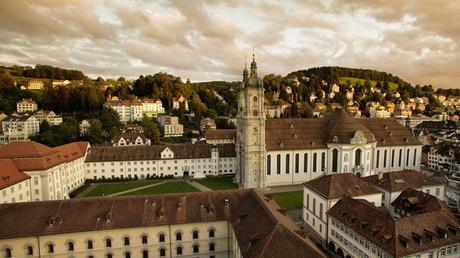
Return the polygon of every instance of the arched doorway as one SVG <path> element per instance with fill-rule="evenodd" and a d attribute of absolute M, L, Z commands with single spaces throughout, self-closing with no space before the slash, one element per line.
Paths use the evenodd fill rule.
<path fill-rule="evenodd" d="M 339 248 L 337 249 L 337 253 L 340 257 L 344 257 L 344 254 L 341 248 Z"/>
<path fill-rule="evenodd" d="M 328 247 L 330 250 L 335 252 L 335 245 L 331 240 L 328 245 Z"/>

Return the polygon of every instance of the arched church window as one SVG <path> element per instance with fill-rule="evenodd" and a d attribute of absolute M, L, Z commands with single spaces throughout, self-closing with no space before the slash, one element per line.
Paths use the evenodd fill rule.
<path fill-rule="evenodd" d="M 338 172 L 338 151 L 337 149 L 333 149 L 332 154 L 332 172 Z"/>
<path fill-rule="evenodd" d="M 359 166 L 361 165 L 361 161 L 362 151 L 361 149 L 357 149 L 355 152 L 355 166 Z"/>
<path fill-rule="evenodd" d="M 257 96 L 253 96 L 253 101 L 256 102 L 257 100 Z"/>
<path fill-rule="evenodd" d="M 253 116 L 257 116 L 258 115 L 258 111 L 257 110 L 253 110 Z"/>

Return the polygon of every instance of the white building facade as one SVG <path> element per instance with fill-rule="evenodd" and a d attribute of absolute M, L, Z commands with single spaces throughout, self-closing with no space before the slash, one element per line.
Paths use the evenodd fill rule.
<path fill-rule="evenodd" d="M 34 116 L 24 115 L 12 115 L 2 121 L 2 131 L 5 136 L 23 138 L 19 136 L 33 136 L 39 133 L 40 128 L 39 127 L 39 122 Z"/>
<path fill-rule="evenodd" d="M 111 100 L 107 100 L 104 104 L 104 107 L 108 107 L 111 108 L 117 112 L 119 116 L 121 122 L 125 123 L 129 121 L 141 121 L 143 117 L 143 107 L 141 101 L 137 99 L 131 100 L 119 100 L 116 98 L 112 98 Z"/>
<path fill-rule="evenodd" d="M 77 142 L 63 145 L 53 148 L 31 141 L 22 141 L 20 142 L 12 142 L 0 148 L 0 160 L 12 160 L 19 171 L 30 177 L 30 200 L 35 201 L 68 199 L 71 192 L 84 184 L 85 178 L 85 170 L 84 163 L 86 156 L 86 151 L 89 146 L 87 142 Z"/>
<path fill-rule="evenodd" d="M 17 112 L 20 113 L 30 112 L 34 112 L 38 110 L 38 106 L 36 102 L 31 99 L 22 99 L 22 100 L 17 102 L 16 104 L 17 108 Z"/>
<path fill-rule="evenodd" d="M 201 175 L 205 175 L 214 176 L 226 174 L 234 174 L 236 170 L 236 159 L 233 145 L 220 145 L 216 146 L 200 143 L 194 144 L 189 143 L 185 144 L 158 145 L 146 146 L 118 147 L 95 147 L 90 149 L 88 157 L 85 162 L 86 166 L 86 179 L 115 178 L 139 178 L 141 179 L 153 177 L 191 177 Z"/>

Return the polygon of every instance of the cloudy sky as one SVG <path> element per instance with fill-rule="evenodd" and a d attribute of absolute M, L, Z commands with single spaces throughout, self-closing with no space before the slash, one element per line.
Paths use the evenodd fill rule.
<path fill-rule="evenodd" d="M 437 87 L 460 87 L 460 0 L 294 0 L 290 1 L 196 0 L 159 1 L 137 0 L 74 0 L 70 1 L 52 0 L 2 0 L 0 11 L 0 63 L 7 65 L 21 65 L 48 64 L 61 67 L 79 69 L 92 76 L 137 78 L 141 74 L 150 74 L 163 71 L 196 81 L 217 80 L 240 80 L 246 54 L 250 58 L 254 44 L 260 75 L 275 73 L 285 75 L 291 71 L 317 66 L 341 66 L 376 69 L 393 73 L 414 84 L 431 84 Z"/>

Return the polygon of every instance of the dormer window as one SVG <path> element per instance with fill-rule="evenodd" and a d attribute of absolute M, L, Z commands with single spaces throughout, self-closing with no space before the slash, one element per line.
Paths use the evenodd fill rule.
<path fill-rule="evenodd" d="M 333 138 L 333 142 L 338 142 L 338 136 L 334 136 Z"/>

